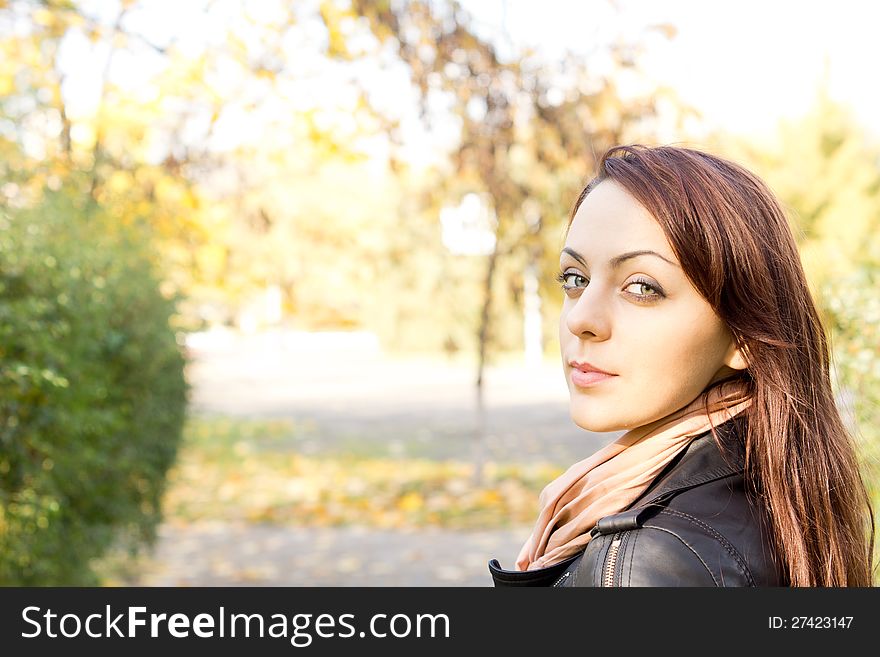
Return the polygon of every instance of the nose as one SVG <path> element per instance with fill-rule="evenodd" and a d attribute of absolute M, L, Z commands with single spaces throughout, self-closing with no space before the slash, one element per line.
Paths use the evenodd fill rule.
<path fill-rule="evenodd" d="M 607 303 L 601 296 L 597 285 L 591 282 L 572 303 L 563 306 L 563 322 L 569 332 L 574 335 L 584 339 L 607 339 L 610 334 L 611 323 L 610 312 Z"/>

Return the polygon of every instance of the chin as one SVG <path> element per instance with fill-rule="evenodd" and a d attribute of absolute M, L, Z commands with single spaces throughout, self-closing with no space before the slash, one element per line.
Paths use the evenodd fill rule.
<path fill-rule="evenodd" d="M 573 404 L 570 409 L 570 415 L 573 422 L 579 427 L 585 430 L 598 433 L 605 433 L 626 430 L 631 427 L 624 426 L 623 421 L 619 418 L 609 417 L 602 413 L 591 412 L 590 410 L 577 407 Z"/>

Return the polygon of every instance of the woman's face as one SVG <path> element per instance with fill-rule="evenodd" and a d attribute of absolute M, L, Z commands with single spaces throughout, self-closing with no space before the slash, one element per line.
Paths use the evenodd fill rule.
<path fill-rule="evenodd" d="M 586 195 L 573 220 L 559 261 L 566 289 L 560 320 L 560 344 L 564 370 L 570 393 L 570 416 L 577 425 L 590 431 L 603 432 L 634 429 L 664 418 L 693 401 L 708 384 L 746 366 L 727 327 L 688 280 L 663 232 L 653 216 L 622 187 L 608 178 Z M 574 360 L 614 374 L 592 383 L 571 365 Z"/>

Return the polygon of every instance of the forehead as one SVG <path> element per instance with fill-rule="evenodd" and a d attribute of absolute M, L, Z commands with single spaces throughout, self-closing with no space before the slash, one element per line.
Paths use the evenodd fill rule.
<path fill-rule="evenodd" d="M 585 255 L 593 254 L 604 259 L 626 251 L 641 249 L 655 250 L 673 261 L 677 260 L 659 224 L 647 209 L 622 187 L 610 179 L 606 179 L 592 190 L 581 203 L 569 229 L 565 245 Z"/>

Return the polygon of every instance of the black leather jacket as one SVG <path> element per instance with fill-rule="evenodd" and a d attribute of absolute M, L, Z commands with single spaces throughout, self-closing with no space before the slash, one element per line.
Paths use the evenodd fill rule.
<path fill-rule="evenodd" d="M 496 558 L 488 563 L 495 586 L 785 586 L 783 574 L 775 566 L 766 517 L 747 497 L 742 476 L 744 416 L 740 415 L 715 428 L 724 451 L 720 450 L 710 431 L 698 436 L 670 463 L 645 492 L 623 512 L 603 517 L 592 530 L 593 537 L 582 552 L 549 567 L 532 571 L 503 570 Z"/>

